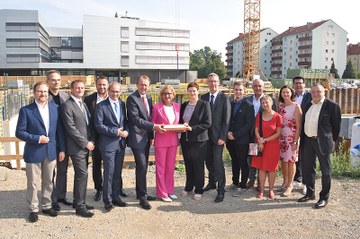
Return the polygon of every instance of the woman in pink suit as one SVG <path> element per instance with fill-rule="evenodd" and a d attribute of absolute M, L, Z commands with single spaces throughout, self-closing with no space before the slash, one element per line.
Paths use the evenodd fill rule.
<path fill-rule="evenodd" d="M 167 131 L 165 132 L 156 132 L 155 135 L 154 145 L 155 151 L 156 173 L 156 193 L 159 198 L 166 202 L 171 202 L 172 200 L 178 198 L 174 194 L 174 173 L 177 150 L 179 144 L 178 133 Z M 166 85 L 160 91 L 160 96 L 161 102 L 157 104 L 153 105 L 152 118 L 152 122 L 155 124 L 168 125 L 177 124 L 179 123 L 180 105 L 174 102 L 176 94 L 172 86 Z"/>

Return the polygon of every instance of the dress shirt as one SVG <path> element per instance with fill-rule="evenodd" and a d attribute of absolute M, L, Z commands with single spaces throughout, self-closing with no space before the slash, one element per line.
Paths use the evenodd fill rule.
<path fill-rule="evenodd" d="M 322 106 L 325 98 L 322 98 L 316 105 L 312 100 L 312 105 L 308 110 L 305 116 L 304 130 L 305 134 L 309 137 L 314 137 L 318 136 L 317 134 L 318 129 L 319 117 L 321 109 Z"/>
<path fill-rule="evenodd" d="M 109 99 L 110 103 L 113 111 L 117 119 L 117 120 L 119 124 L 120 118 L 120 108 L 119 101 L 115 101 L 110 98 Z M 117 111 L 115 108 L 115 103 L 117 106 Z M 117 112 L 118 110 L 118 114 Z"/>
<path fill-rule="evenodd" d="M 257 100 L 254 94 L 253 97 L 253 99 L 252 104 L 253 102 L 255 117 L 259 111 L 259 110 L 261 106 L 261 101 L 259 100 L 263 97 L 263 93 Z"/>
<path fill-rule="evenodd" d="M 49 119 L 49 109 L 47 101 L 44 106 L 41 106 L 35 99 L 35 102 L 37 106 L 41 116 L 46 129 L 46 135 L 48 135 L 49 131 L 50 124 Z"/>
<path fill-rule="evenodd" d="M 97 96 L 96 104 L 100 103 L 102 101 L 107 99 L 108 97 L 108 95 L 107 95 L 103 98 L 99 97 L 98 93 Z"/>
<path fill-rule="evenodd" d="M 305 92 L 303 92 L 299 95 L 295 94 L 295 99 L 297 103 L 297 104 L 301 105 Z"/>

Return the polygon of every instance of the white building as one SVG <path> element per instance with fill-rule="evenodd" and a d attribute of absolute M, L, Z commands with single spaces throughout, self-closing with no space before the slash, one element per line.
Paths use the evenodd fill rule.
<path fill-rule="evenodd" d="M 227 43 L 227 48 L 226 46 L 227 54 L 226 52 L 227 60 L 227 73 L 228 77 L 237 77 L 241 74 L 243 65 L 243 42 L 244 36 L 241 32 L 238 37 Z M 269 78 L 271 77 L 271 40 L 278 34 L 270 28 L 266 28 L 261 30 L 260 35 L 260 68 L 266 77 Z"/>
<path fill-rule="evenodd" d="M 331 20 L 325 20 L 314 23 L 308 23 L 305 25 L 297 27 L 289 27 L 289 29 L 276 37 L 272 41 L 272 55 L 271 74 L 272 78 L 287 78 L 287 69 L 330 69 L 332 63 L 333 61 L 340 74 L 345 70 L 346 62 L 347 32 Z"/>
<path fill-rule="evenodd" d="M 133 82 L 139 75 L 145 74 L 151 77 L 153 82 L 166 78 L 181 78 L 185 81 L 185 73 L 189 68 L 190 34 L 189 28 L 177 24 L 147 21 L 129 17 L 119 17 L 121 18 L 83 15 L 83 27 L 78 29 L 46 27 L 45 23 L 39 16 L 38 11 L 30 10 L 0 10 L 0 74 L 19 75 L 42 75 L 48 69 L 59 69 L 62 74 L 81 75 L 99 75 L 103 74 L 114 77 L 130 76 Z"/>

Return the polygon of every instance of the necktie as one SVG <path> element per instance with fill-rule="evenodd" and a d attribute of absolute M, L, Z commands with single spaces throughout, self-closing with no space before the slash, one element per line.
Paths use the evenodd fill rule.
<path fill-rule="evenodd" d="M 114 102 L 114 105 L 115 115 L 118 123 L 120 123 L 120 112 L 119 107 L 117 103 L 118 102 Z"/>
<path fill-rule="evenodd" d="M 87 125 L 89 124 L 89 121 L 87 113 L 82 101 L 79 101 L 80 108 L 83 114 Z"/>
<path fill-rule="evenodd" d="M 211 95 L 210 99 L 211 97 L 210 101 L 210 105 L 212 109 L 214 102 L 214 95 Z"/>
<path fill-rule="evenodd" d="M 147 101 L 146 96 L 143 96 L 141 97 L 145 108 L 147 113 L 147 116 L 149 116 L 149 112 L 148 105 Z"/>

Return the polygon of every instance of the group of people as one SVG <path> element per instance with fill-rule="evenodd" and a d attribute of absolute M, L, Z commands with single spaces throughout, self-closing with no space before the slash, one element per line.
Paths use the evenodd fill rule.
<path fill-rule="evenodd" d="M 92 154 L 93 176 L 96 192 L 94 196 L 95 201 L 103 200 L 105 211 L 111 211 L 115 206 L 122 207 L 128 206 L 121 198 L 129 196 L 124 189 L 121 175 L 126 146 L 130 147 L 135 158 L 136 196 L 141 207 L 147 210 L 151 209 L 150 201 L 160 199 L 166 203 L 177 199 L 174 190 L 174 172 L 178 146 L 180 143 L 186 170 L 186 181 L 182 196 L 191 196 L 196 200 L 201 200 L 203 192 L 217 188 L 217 195 L 214 202 L 223 202 L 226 190 L 234 190 L 233 196 L 238 197 L 246 190 L 254 186 L 258 178 L 259 198 L 264 196 L 266 176 L 269 178 L 269 198 L 275 198 L 274 187 L 276 172 L 281 159 L 283 175 L 283 196 L 290 196 L 294 180 L 305 184 L 307 192 L 298 202 L 303 202 L 315 199 L 315 160 L 319 157 L 323 187 L 316 208 L 325 207 L 329 196 L 331 174 L 330 163 L 330 156 L 339 133 L 341 116 L 339 105 L 324 97 L 324 88 L 318 84 L 311 87 L 311 94 L 304 91 L 304 79 L 298 76 L 293 80 L 295 91 L 287 86 L 282 87 L 279 94 L 279 107 L 274 98 L 263 94 L 264 82 L 259 79 L 253 81 L 253 95 L 245 96 L 244 86 L 238 82 L 234 83 L 233 100 L 219 90 L 220 81 L 218 75 L 214 73 L 209 74 L 207 83 L 210 91 L 200 97 L 198 84 L 194 82 L 187 84 L 187 91 L 189 100 L 181 105 L 175 102 L 176 92 L 172 86 L 166 85 L 160 90 L 158 104 L 153 105 L 149 94 L 151 79 L 143 74 L 136 82 L 137 90 L 128 97 L 125 104 L 119 97 L 121 93 L 121 85 L 117 82 L 108 83 L 106 76 L 99 76 L 96 81 L 96 92 L 84 98 L 85 83 L 77 79 L 70 84 L 70 95 L 60 91 L 60 73 L 55 70 L 47 72 L 47 81 L 36 83 L 33 88 L 35 102 L 21 108 L 16 129 L 16 137 L 25 141 L 24 158 L 26 164 L 27 186 L 26 198 L 29 211 L 29 221 L 34 222 L 38 221 L 39 203 L 37 192 L 38 183 L 41 179 L 41 209 L 44 214 L 56 217 L 61 209 L 59 203 L 74 207 L 77 215 L 84 217 L 92 217 L 94 207 L 86 203 L 88 172 L 88 156 Z M 148 194 L 146 179 L 150 146 L 154 144 L 156 168 L 156 197 Z M 230 154 L 232 165 L 232 184 L 226 188 L 225 171 L 223 161 L 223 151 L 225 144 Z M 72 203 L 66 197 L 67 171 L 70 158 L 75 171 L 73 197 Z M 257 142 L 262 155 L 248 156 L 249 143 Z M 208 181 L 205 187 L 205 170 L 204 161 L 208 172 Z"/>

